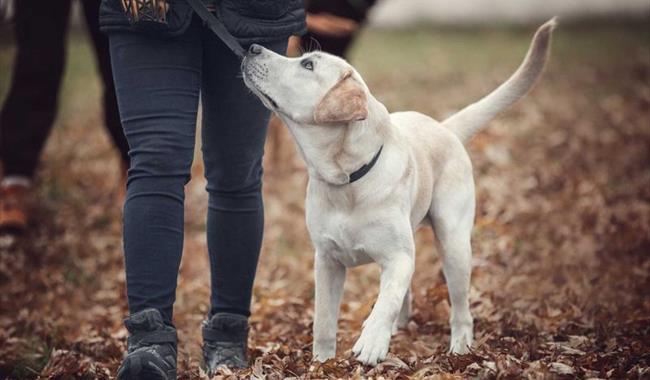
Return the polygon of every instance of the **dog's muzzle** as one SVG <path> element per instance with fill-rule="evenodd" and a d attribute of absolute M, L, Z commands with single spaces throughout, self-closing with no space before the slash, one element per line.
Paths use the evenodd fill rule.
<path fill-rule="evenodd" d="M 247 53 L 242 62 L 241 70 L 243 74 L 245 83 L 268 107 L 274 110 L 279 109 L 278 105 L 274 99 L 261 89 L 259 82 L 264 80 L 268 71 L 266 65 L 255 62 L 256 58 L 262 55 L 264 48 L 257 44 L 252 44 L 249 48 Z"/>

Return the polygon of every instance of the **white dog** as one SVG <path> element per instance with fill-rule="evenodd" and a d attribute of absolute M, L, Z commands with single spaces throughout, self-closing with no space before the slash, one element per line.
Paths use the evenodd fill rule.
<path fill-rule="evenodd" d="M 381 268 L 380 291 L 374 308 L 364 323 L 362 332 L 352 351 L 362 363 L 374 365 L 386 358 L 392 333 L 407 323 L 410 315 L 410 286 L 415 260 L 413 233 L 421 223 L 432 224 L 443 255 L 443 265 L 451 302 L 451 353 L 467 353 L 473 338 L 473 323 L 468 300 L 471 270 L 471 251 L 470 238 L 475 209 L 475 194 L 471 162 L 462 144 L 500 112 L 525 95 L 535 83 L 546 63 L 555 20 L 551 20 L 537 31 L 524 62 L 511 78 L 490 94 L 441 123 L 417 112 L 389 113 L 383 105 L 373 97 L 360 75 L 343 59 L 320 52 L 312 52 L 297 58 L 287 58 L 256 45 L 251 46 L 242 66 L 245 83 L 288 126 L 308 166 L 309 176 L 306 204 L 307 226 L 315 248 L 315 285 L 316 289 L 313 352 L 315 360 L 323 361 L 335 356 L 338 312 L 347 268 L 375 261 Z"/>

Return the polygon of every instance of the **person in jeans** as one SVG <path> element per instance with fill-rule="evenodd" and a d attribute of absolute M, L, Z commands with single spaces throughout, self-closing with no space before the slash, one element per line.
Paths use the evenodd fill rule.
<path fill-rule="evenodd" d="M 177 342 L 172 316 L 177 280 L 183 245 L 184 186 L 189 182 L 194 150 L 197 110 L 201 99 L 203 112 L 201 141 L 209 199 L 207 218 L 207 240 L 211 274 L 211 307 L 203 326 L 203 348 L 205 363 L 210 373 L 219 365 L 242 367 L 247 365 L 246 351 L 252 289 L 262 238 L 264 219 L 261 189 L 263 149 L 270 113 L 244 85 L 240 71 L 241 60 L 206 26 L 183 0 L 169 1 L 165 4 L 165 24 L 139 23 L 129 24 L 121 0 L 103 0 L 100 16 L 101 27 L 108 34 L 115 85 L 122 124 L 130 147 L 131 168 L 128 173 L 126 198 L 124 206 L 124 246 L 128 302 L 130 315 L 124 322 L 130 334 L 127 355 L 118 371 L 118 379 L 146 378 L 163 379 L 175 378 Z M 289 35 L 305 33 L 305 13 L 300 0 L 203 0 L 245 48 L 255 42 L 283 55 Z"/>
<path fill-rule="evenodd" d="M 0 230 L 22 231 L 28 226 L 29 218 L 28 200 L 32 181 L 41 152 L 54 122 L 65 59 L 65 42 L 70 16 L 71 0 L 46 1 L 38 0 L 18 0 L 10 4 L 5 0 L 2 10 L 9 8 L 14 10 L 15 32 L 17 50 L 10 89 L 0 113 L 0 158 L 5 176 L 0 182 Z M 110 66 L 108 39 L 99 32 L 98 15 L 100 0 L 85 0 L 80 2 L 91 39 L 104 89 L 103 98 L 105 125 L 113 142 L 120 154 L 122 164 L 120 168 L 124 174 L 128 166 L 128 146 L 120 123 Z"/>

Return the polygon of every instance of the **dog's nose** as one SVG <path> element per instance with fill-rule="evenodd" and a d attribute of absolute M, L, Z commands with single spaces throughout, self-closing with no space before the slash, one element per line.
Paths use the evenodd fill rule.
<path fill-rule="evenodd" d="M 257 44 L 253 44 L 249 47 L 248 51 L 250 55 L 257 55 L 261 54 L 262 50 L 262 46 L 261 46 Z"/>

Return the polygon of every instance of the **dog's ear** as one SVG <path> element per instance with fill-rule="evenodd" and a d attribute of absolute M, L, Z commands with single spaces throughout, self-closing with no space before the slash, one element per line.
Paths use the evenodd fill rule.
<path fill-rule="evenodd" d="M 368 115 L 368 109 L 367 98 L 364 90 L 360 84 L 352 77 L 352 72 L 347 72 L 325 95 L 318 104 L 314 112 L 314 119 L 316 123 L 332 123 L 357 121 L 366 119 Z"/>

